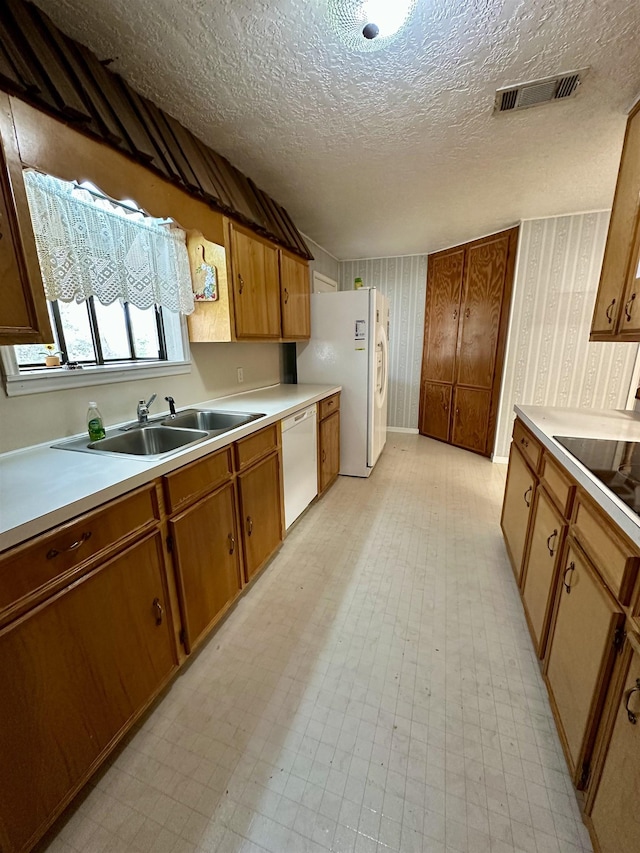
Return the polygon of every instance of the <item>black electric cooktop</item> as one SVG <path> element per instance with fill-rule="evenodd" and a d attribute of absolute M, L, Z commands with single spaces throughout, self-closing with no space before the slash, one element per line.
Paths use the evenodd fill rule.
<path fill-rule="evenodd" d="M 630 442 L 588 438 L 578 438 L 561 436 L 552 437 L 577 459 L 597 478 L 635 512 L 640 515 L 640 442 Z"/>

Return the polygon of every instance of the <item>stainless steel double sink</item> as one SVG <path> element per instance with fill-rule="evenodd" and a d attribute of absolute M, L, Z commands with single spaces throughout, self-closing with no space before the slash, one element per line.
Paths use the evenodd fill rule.
<path fill-rule="evenodd" d="M 85 437 L 55 444 L 53 448 L 94 453 L 151 457 L 159 457 L 230 431 L 266 416 L 262 413 L 232 412 L 205 409 L 188 409 L 172 415 L 156 418 L 144 423 L 135 423 L 109 431 L 105 438 L 92 442 Z"/>

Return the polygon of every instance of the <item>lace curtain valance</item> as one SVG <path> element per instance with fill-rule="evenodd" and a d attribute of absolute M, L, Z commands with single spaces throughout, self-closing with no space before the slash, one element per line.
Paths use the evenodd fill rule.
<path fill-rule="evenodd" d="M 96 198 L 89 192 L 71 183 L 34 171 L 24 171 L 24 178 L 47 300 L 83 302 L 92 296 L 105 305 L 121 299 L 143 310 L 155 305 L 188 315 L 194 310 L 189 262 L 184 232 L 173 224 L 160 222 L 135 211 L 128 215 L 123 209 Z"/>

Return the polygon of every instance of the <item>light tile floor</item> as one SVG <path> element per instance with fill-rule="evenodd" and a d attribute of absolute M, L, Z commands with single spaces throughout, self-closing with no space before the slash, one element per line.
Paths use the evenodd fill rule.
<path fill-rule="evenodd" d="M 506 467 L 418 436 L 391 434 L 384 454 L 369 481 L 343 478 L 297 523 L 274 561 L 173 686 L 49 844 L 48 853 L 126 853 L 215 853 L 323 853 L 420 853 L 575 853 L 592 850 L 580 817 L 499 528 Z"/>

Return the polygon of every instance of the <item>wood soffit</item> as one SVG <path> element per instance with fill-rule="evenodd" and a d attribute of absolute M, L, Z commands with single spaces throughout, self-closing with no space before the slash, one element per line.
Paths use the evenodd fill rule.
<path fill-rule="evenodd" d="M 86 135 L 96 138 L 158 173 L 200 200 L 306 259 L 313 257 L 285 209 L 259 188 L 225 158 L 208 147 L 176 120 L 131 88 L 123 78 L 107 69 L 108 60 L 101 61 L 84 46 L 66 36 L 34 4 L 20 0 L 4 0 L 0 5 L 0 88 L 63 121 Z"/>

